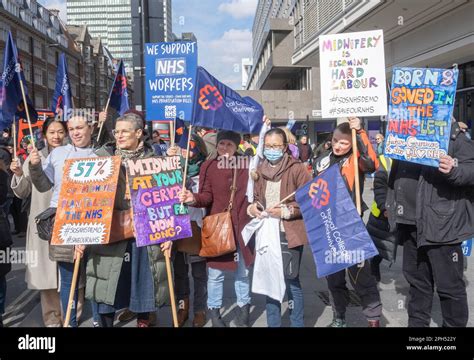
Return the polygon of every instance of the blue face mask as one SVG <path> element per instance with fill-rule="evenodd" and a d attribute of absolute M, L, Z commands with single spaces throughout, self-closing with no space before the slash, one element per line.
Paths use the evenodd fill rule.
<path fill-rule="evenodd" d="M 271 162 L 275 162 L 279 160 L 283 157 L 283 150 L 279 149 L 264 149 L 264 151 L 263 153 L 266 159 Z"/>

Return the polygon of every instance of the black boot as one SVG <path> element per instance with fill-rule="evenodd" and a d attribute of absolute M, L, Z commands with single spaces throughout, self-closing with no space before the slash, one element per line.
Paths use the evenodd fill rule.
<path fill-rule="evenodd" d="M 212 308 L 214 309 L 209 309 L 209 311 L 212 323 L 212 327 L 226 327 L 226 325 L 222 318 L 221 317 L 220 312 L 220 308 Z"/>
<path fill-rule="evenodd" d="M 250 304 L 247 304 L 242 307 L 238 308 L 238 313 L 234 320 L 232 322 L 235 327 L 249 327 L 249 320 Z"/>

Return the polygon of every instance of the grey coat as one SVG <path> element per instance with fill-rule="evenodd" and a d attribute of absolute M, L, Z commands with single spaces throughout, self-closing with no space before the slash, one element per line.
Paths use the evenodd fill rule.
<path fill-rule="evenodd" d="M 114 304 L 118 284 L 123 261 L 127 245 L 127 241 L 120 241 L 120 242 L 104 245 L 91 246 L 88 250 L 89 254 L 87 264 L 86 274 L 87 278 L 86 289 L 86 298 L 102 303 L 110 305 Z M 149 262 L 154 281 L 155 297 L 155 303 L 158 308 L 169 302 L 169 294 L 166 269 L 165 258 L 158 245 L 147 246 Z M 126 180 L 125 171 L 123 165 L 119 176 L 115 204 L 115 209 L 120 210 L 127 210 L 130 206 L 130 202 L 125 199 Z M 115 152 L 115 144 L 107 144 L 95 151 L 98 156 L 112 156 Z M 145 157 L 150 157 L 154 155 L 152 148 L 146 144 Z"/>

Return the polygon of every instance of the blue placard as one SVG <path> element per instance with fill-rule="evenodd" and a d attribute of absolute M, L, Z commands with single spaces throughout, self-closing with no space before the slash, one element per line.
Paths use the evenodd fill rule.
<path fill-rule="evenodd" d="M 462 247 L 462 251 L 464 256 L 469 256 L 471 255 L 472 247 L 472 243 L 473 239 L 471 239 L 463 241 L 461 247 Z"/>
<path fill-rule="evenodd" d="M 300 207 L 302 213 L 309 242 L 316 265 L 317 274 L 318 278 L 333 274 L 378 255 L 378 252 L 350 196 L 340 172 L 338 165 L 333 165 L 322 173 L 299 189 L 296 193 L 296 200 Z"/>
<path fill-rule="evenodd" d="M 197 65 L 197 42 L 185 41 L 180 42 L 173 42 L 151 43 L 145 44 L 146 86 L 146 121 L 167 120 L 173 120 L 177 118 L 187 121 L 191 120 Z"/>
<path fill-rule="evenodd" d="M 439 157 L 448 153 L 449 141 L 451 126 L 451 118 L 455 101 L 458 73 L 458 69 L 414 68 L 394 68 L 393 73 L 388 116 L 387 133 L 384 152 L 385 156 L 395 159 L 407 161 L 430 166 L 438 167 Z"/>

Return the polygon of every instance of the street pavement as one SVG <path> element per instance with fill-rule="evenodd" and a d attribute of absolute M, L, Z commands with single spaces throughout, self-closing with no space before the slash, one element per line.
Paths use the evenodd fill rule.
<path fill-rule="evenodd" d="M 38 291 L 28 290 L 24 281 L 25 266 L 21 264 L 15 264 L 12 271 L 7 276 L 7 282 L 8 286 L 4 319 L 5 326 L 20 327 L 43 327 Z M 399 246 L 397 261 L 390 268 L 385 260 L 381 263 L 382 278 L 379 287 L 383 305 L 383 315 L 380 325 L 388 327 L 406 327 L 408 319 L 406 309 L 408 290 L 408 285 L 402 273 L 402 265 L 403 249 Z M 332 321 L 332 311 L 329 304 L 327 284 L 325 279 L 317 279 L 314 262 L 309 246 L 306 246 L 303 254 L 300 277 L 304 294 L 305 310 L 305 327 L 324 327 Z M 236 316 L 235 296 L 232 273 L 226 276 L 224 287 L 223 318 L 227 324 Z M 367 323 L 359 305 L 359 300 L 353 291 L 347 278 L 347 285 L 350 290 L 350 304 L 347 310 L 346 319 L 348 327 L 366 327 Z M 266 327 L 265 304 L 264 296 L 252 293 L 252 303 L 250 317 L 251 327 Z M 158 327 L 172 327 L 171 307 L 167 306 L 157 310 Z M 435 295 L 432 312 L 433 316 L 431 326 L 436 327 L 441 326 L 442 322 L 439 300 Z M 474 279 L 473 269 L 468 267 L 464 274 L 467 285 L 468 301 L 474 298 L 474 288 L 471 284 Z M 81 321 L 80 327 L 92 327 L 92 316 L 90 303 L 86 303 Z M 372 179 L 366 179 L 363 199 L 370 206 L 373 198 Z M 290 326 L 287 301 L 282 306 L 283 317 L 282 326 Z M 14 249 L 24 249 L 25 238 L 14 237 Z M 125 323 L 116 322 L 117 327 L 136 327 L 136 319 Z M 474 301 L 469 301 L 470 314 L 474 313 Z M 192 326 L 192 312 L 186 326 Z M 472 315 L 467 325 L 472 327 L 474 323 Z M 363 220 L 367 221 L 368 215 L 368 210 Z M 210 321 L 205 325 L 210 327 Z"/>

